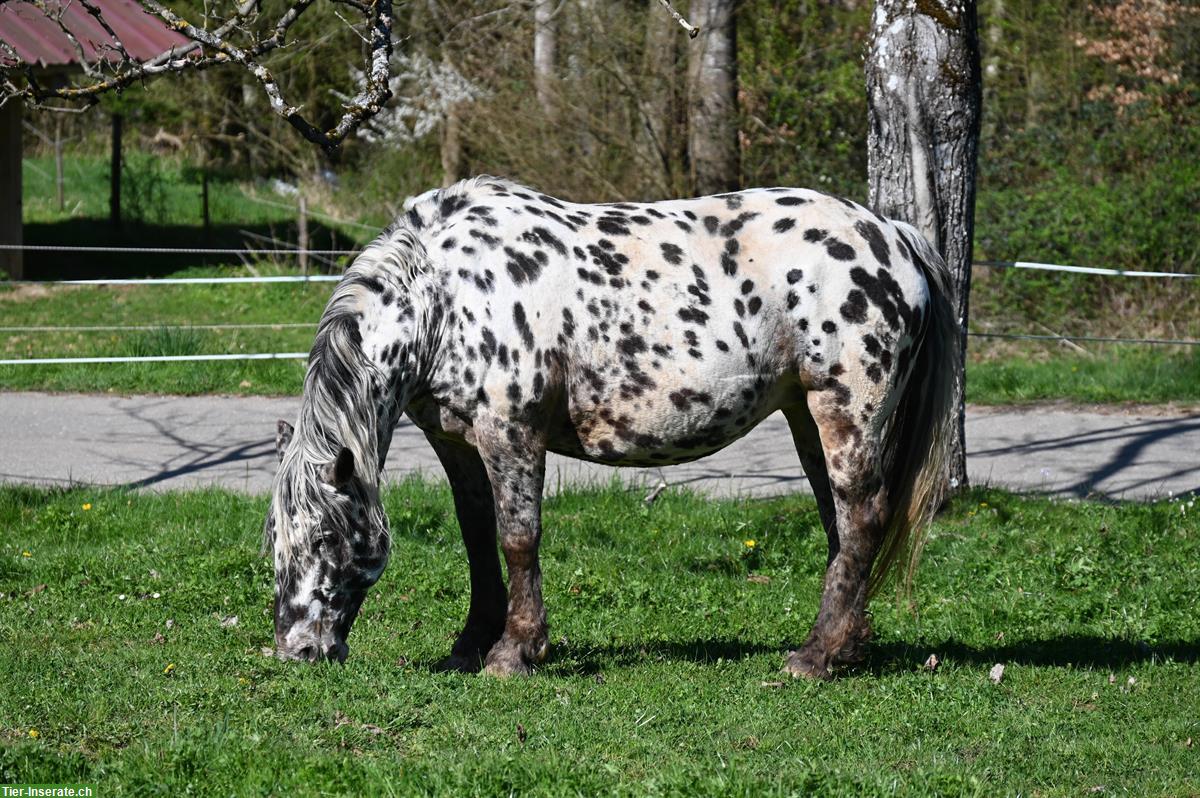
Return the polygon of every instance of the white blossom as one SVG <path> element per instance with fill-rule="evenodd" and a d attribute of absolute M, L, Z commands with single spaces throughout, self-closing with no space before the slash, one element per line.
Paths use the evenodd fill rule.
<path fill-rule="evenodd" d="M 392 76 L 389 83 L 394 99 L 392 103 L 363 125 L 358 132 L 359 137 L 372 144 L 382 143 L 396 148 L 421 140 L 441 124 L 451 108 L 461 103 L 471 102 L 487 96 L 486 90 L 470 81 L 452 65 L 444 61 L 435 61 L 420 53 L 410 55 L 396 51 L 392 57 Z M 361 83 L 364 77 L 361 71 L 352 69 L 352 76 L 356 83 Z"/>

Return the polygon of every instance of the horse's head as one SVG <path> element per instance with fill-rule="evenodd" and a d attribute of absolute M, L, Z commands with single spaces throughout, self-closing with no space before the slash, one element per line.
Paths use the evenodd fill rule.
<path fill-rule="evenodd" d="M 348 653 L 347 637 L 369 588 L 377 581 L 387 562 L 389 547 L 387 521 L 382 509 L 375 480 L 365 480 L 356 470 L 354 454 L 345 446 L 328 462 L 307 462 L 303 450 L 284 460 L 294 432 L 288 423 L 279 421 L 276 445 L 282 466 L 264 528 L 273 551 L 275 567 L 274 623 L 277 655 L 281 658 L 311 661 L 328 660 L 344 661 Z"/>

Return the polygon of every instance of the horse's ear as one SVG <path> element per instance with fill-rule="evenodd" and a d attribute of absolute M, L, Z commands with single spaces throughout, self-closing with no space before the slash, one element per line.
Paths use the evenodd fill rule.
<path fill-rule="evenodd" d="M 293 426 L 284 420 L 280 419 L 277 422 L 277 426 L 275 444 L 279 461 L 282 462 L 285 452 L 293 437 L 294 431 Z"/>
<path fill-rule="evenodd" d="M 354 476 L 355 466 L 354 456 L 348 448 L 342 447 L 336 459 L 322 468 L 320 477 L 323 481 L 339 489 L 344 488 Z"/>

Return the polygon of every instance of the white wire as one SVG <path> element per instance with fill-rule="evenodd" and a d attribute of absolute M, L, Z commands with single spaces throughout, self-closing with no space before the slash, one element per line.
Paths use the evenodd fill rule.
<path fill-rule="evenodd" d="M 22 244 L 0 244 L 0 250 L 42 251 L 49 252 L 109 253 L 180 254 L 220 255 L 224 254 L 239 255 L 358 255 L 361 250 L 274 249 L 214 248 L 131 247 L 109 246 L 28 245 Z"/>
<path fill-rule="evenodd" d="M 41 285 L 45 286 L 60 285 L 205 285 L 259 283 L 302 283 L 337 282 L 342 279 L 342 275 L 318 275 L 259 276 L 253 277 L 198 277 L 194 278 L 92 279 L 49 281 L 18 281 L 0 282 L 0 286 L 9 285 Z"/>
<path fill-rule="evenodd" d="M 293 359 L 307 359 L 309 353 L 266 353 L 154 356 L 55 358 L 0 359 L 0 365 L 29 365 L 123 363 L 166 362 L 211 361 Z"/>
<path fill-rule="evenodd" d="M 986 261 L 976 261 L 974 265 L 997 268 L 1013 268 L 1113 276 L 1175 278 L 1194 279 L 1200 277 L 1200 273 L 1157 272 L 1086 267 L 1043 263 L 1037 262 L 984 260 Z"/>
<path fill-rule="evenodd" d="M 0 244 L 0 250 L 43 251 L 89 253 L 236 255 L 301 255 L 347 256 L 360 254 L 361 250 L 176 248 L 164 247 L 118 247 Z M 1200 273 L 1161 272 L 1090 267 L 1021 261 L 982 260 L 974 262 L 976 266 L 996 268 L 1011 268 L 1111 276 L 1194 279 L 1200 278 Z M 205 284 L 269 282 L 333 281 L 340 278 L 329 275 L 318 275 L 310 277 L 233 278 L 156 278 L 136 280 L 80 280 L 58 281 L 23 281 L 43 284 L 151 284 Z M 13 281 L 8 284 L 16 284 L 21 281 Z"/>
<path fill-rule="evenodd" d="M 117 325 L 55 326 L 0 326 L 0 332 L 14 333 L 29 332 L 97 332 L 120 331 L 154 331 L 166 329 L 174 330 L 183 329 L 199 330 L 272 329 L 310 328 L 317 326 L 315 322 L 309 323 L 238 323 L 216 324 L 197 324 Z"/>

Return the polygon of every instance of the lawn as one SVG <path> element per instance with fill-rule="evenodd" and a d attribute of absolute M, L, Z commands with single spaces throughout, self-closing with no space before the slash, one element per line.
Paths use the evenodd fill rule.
<path fill-rule="evenodd" d="M 1185 795 L 1200 792 L 1200 512 L 1187 499 L 1150 505 L 1058 502 L 981 490 L 960 498 L 935 524 L 910 609 L 886 595 L 874 603 L 878 641 L 868 662 L 827 683 L 791 682 L 778 675 L 784 647 L 801 639 L 815 612 L 825 545 L 809 498 L 713 502 L 670 491 L 650 507 L 615 487 L 562 494 L 547 503 L 543 564 L 554 646 L 548 663 L 530 680 L 434 673 L 430 665 L 446 653 L 466 609 L 466 570 L 447 489 L 410 480 L 385 492 L 394 532 L 393 560 L 355 627 L 346 665 L 302 666 L 269 658 L 271 566 L 257 551 L 265 499 L 215 491 L 158 495 L 87 490 L 0 489 L 0 680 L 0 782 L 92 782 L 105 794 L 782 795 Z M 935 673 L 921 667 L 930 653 L 943 661 Z M 998 685 L 987 677 L 997 663 L 1007 666 Z"/>

